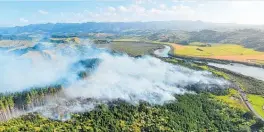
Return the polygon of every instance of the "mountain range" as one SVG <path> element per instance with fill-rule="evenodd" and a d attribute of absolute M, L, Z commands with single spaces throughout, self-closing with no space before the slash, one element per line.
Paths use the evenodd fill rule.
<path fill-rule="evenodd" d="M 0 28 L 0 34 L 13 34 L 36 33 L 81 33 L 98 32 L 102 32 L 115 33 L 126 30 L 159 30 L 163 29 L 170 30 L 178 30 L 193 31 L 197 31 L 205 29 L 224 31 L 235 29 L 243 29 L 248 28 L 263 29 L 263 25 L 247 25 L 227 23 L 213 23 L 198 21 L 192 21 L 179 20 L 175 21 L 163 21 L 141 22 L 98 22 L 76 23 L 56 23 L 36 24 L 32 24 L 24 26 L 8 27 L 6 27 Z"/>

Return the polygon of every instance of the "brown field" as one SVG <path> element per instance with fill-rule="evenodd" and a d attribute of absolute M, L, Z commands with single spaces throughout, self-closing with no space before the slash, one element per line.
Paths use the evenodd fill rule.
<path fill-rule="evenodd" d="M 23 40 L 0 40 L 0 47 L 5 48 L 11 47 L 20 48 L 25 48 L 34 46 L 34 42 L 33 41 Z"/>
<path fill-rule="evenodd" d="M 104 48 L 112 49 L 112 50 L 126 53 L 132 56 L 144 55 L 149 54 L 149 51 L 153 49 L 157 49 L 157 48 L 161 47 L 161 45 L 149 43 L 147 42 L 131 41 L 114 41 L 114 42 L 106 44 L 96 44 L 97 47 Z"/>
<path fill-rule="evenodd" d="M 175 44 L 171 44 L 171 46 L 175 49 L 179 49 L 177 50 L 184 49 L 184 46 L 183 45 Z"/>

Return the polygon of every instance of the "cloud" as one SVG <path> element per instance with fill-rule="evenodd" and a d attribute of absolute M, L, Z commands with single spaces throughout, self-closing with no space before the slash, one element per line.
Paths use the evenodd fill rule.
<path fill-rule="evenodd" d="M 38 10 L 39 13 L 43 15 L 47 15 L 49 13 L 46 11 L 42 10 Z"/>
<path fill-rule="evenodd" d="M 52 46 L 48 43 L 49 49 L 44 52 L 52 58 L 46 58 L 43 51 L 29 51 L 30 53 L 34 52 L 35 54 L 26 53 L 21 56 L 14 54 L 0 53 L 0 93 L 22 91 L 34 87 L 44 87 L 53 84 L 62 84 L 64 89 L 56 96 L 47 99 L 44 106 L 35 107 L 32 111 L 36 111 L 48 117 L 54 117 L 54 109 L 60 107 L 69 112 L 78 112 L 90 110 L 96 103 L 102 103 L 106 101 L 112 101 L 117 99 L 121 99 L 136 105 L 140 101 L 146 101 L 152 104 L 162 104 L 175 99 L 174 94 L 194 93 L 194 91 L 190 91 L 185 88 L 193 87 L 203 89 L 226 88 L 228 84 L 226 80 L 213 76 L 212 72 L 202 71 L 196 71 L 185 67 L 164 62 L 162 60 L 149 56 L 144 56 L 140 58 L 134 58 L 124 54 L 120 55 L 114 55 L 103 49 L 97 49 L 88 44 L 72 45 L 66 45 L 62 48 L 57 45 Z M 77 73 L 85 69 L 88 76 L 82 80 L 78 79 Z M 75 63 L 81 60 L 85 60 L 85 63 Z M 79 48 L 82 48 L 83 54 L 80 54 Z M 89 102 L 89 98 L 94 99 Z M 36 53 L 40 55 L 39 57 Z M 36 59 L 31 59 L 36 57 Z"/>
<path fill-rule="evenodd" d="M 113 12 L 117 11 L 116 10 L 116 8 L 112 7 L 108 7 L 108 11 Z"/>
<path fill-rule="evenodd" d="M 131 4 L 133 5 L 123 6 L 123 5 L 115 7 L 110 6 L 105 8 L 100 11 L 94 12 L 85 10 L 82 12 L 66 14 L 62 17 L 65 19 L 61 21 L 72 22 L 74 22 L 79 21 L 77 22 L 97 21 L 104 22 L 131 21 L 153 21 L 160 20 L 164 21 L 169 20 L 186 20 L 184 19 L 191 20 L 196 20 L 195 13 L 195 12 L 191 7 L 183 5 L 177 5 L 168 7 L 168 6 L 164 4 L 158 5 L 157 5 L 156 9 L 155 7 L 151 8 L 147 8 L 144 6 L 135 4 Z M 70 20 L 67 16 L 71 15 Z"/>
<path fill-rule="evenodd" d="M 119 6 L 118 9 L 122 12 L 127 12 L 129 10 L 127 8 L 123 6 Z"/>
<path fill-rule="evenodd" d="M 59 17 L 61 22 L 77 22 L 98 21 L 103 22 L 112 21 L 156 21 L 185 20 L 194 20 L 192 21 L 200 20 L 209 22 L 226 23 L 254 24 L 264 24 L 264 17 L 263 10 L 264 2 L 260 1 L 255 1 L 251 2 L 247 1 L 231 1 L 233 2 L 225 1 L 194 1 L 178 0 L 169 4 L 168 3 L 160 2 L 153 4 L 153 0 L 136 0 L 135 4 L 125 5 L 121 5 L 96 8 L 96 11 L 87 10 L 82 12 L 75 12 L 75 15 L 65 12 L 64 15 Z"/>
<path fill-rule="evenodd" d="M 203 71 L 196 71 L 180 66 L 169 64 L 162 61 L 158 59 L 152 57 L 146 56 L 137 59 L 129 57 L 125 55 L 121 56 L 113 56 L 106 53 L 98 54 L 98 58 L 101 60 L 98 66 L 90 75 L 87 79 L 77 82 L 65 89 L 65 94 L 72 98 L 76 98 L 80 97 L 97 99 L 108 100 L 122 99 L 132 103 L 137 102 L 141 100 L 147 101 L 151 103 L 157 104 L 161 104 L 170 100 L 174 100 L 174 94 L 182 94 L 188 91 L 184 87 L 191 85 L 201 84 L 204 85 L 200 88 L 207 88 L 205 87 L 213 88 L 213 84 L 223 88 L 227 82 L 222 79 L 213 77 L 212 73 Z M 126 70 L 132 68 L 133 66 L 133 70 Z"/>
<path fill-rule="evenodd" d="M 139 5 L 148 4 L 156 4 L 158 2 L 155 0 L 135 0 L 135 4 Z"/>
<path fill-rule="evenodd" d="M 23 23 L 28 23 L 28 20 L 24 18 L 20 18 L 19 21 Z"/>
<path fill-rule="evenodd" d="M 165 9 L 166 7 L 166 5 L 164 4 L 160 4 L 160 6 L 158 6 L 162 9 Z"/>

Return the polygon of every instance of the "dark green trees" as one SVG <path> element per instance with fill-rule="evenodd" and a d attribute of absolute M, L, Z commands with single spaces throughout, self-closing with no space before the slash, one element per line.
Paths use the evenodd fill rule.
<path fill-rule="evenodd" d="M 1 123 L 0 124 L 0 131 L 3 130 L 36 131 L 174 131 L 245 131 L 249 130 L 252 123 L 257 122 L 250 128 L 253 129 L 263 129 L 263 122 L 258 121 L 254 121 L 255 119 L 246 118 L 245 113 L 239 110 L 233 109 L 221 103 L 217 102 L 207 94 L 187 94 L 183 95 L 176 95 L 176 100 L 162 105 L 152 105 L 145 102 L 141 102 L 138 104 L 133 104 L 120 100 L 112 101 L 107 104 L 98 105 L 96 108 L 89 112 L 73 114 L 70 120 L 63 122 L 44 118 L 36 114 L 31 114 L 27 115 Z"/>
<path fill-rule="evenodd" d="M 54 85 L 56 86 L 52 86 L 44 88 L 34 88 L 27 91 L 12 93 L 0 94 L 0 120 L 6 120 L 12 117 L 18 111 L 23 111 L 36 106 L 40 106 L 44 104 L 45 100 L 45 96 L 50 95 L 56 96 L 55 95 L 56 93 L 60 91 L 61 91 L 62 87 L 59 85 Z"/>

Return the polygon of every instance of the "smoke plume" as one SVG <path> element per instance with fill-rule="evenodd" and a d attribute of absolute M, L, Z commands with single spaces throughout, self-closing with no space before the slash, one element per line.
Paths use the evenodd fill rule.
<path fill-rule="evenodd" d="M 62 83 L 64 85 L 63 94 L 59 99 L 49 99 L 48 103 L 45 106 L 32 109 L 31 111 L 37 111 L 49 117 L 52 115 L 50 111 L 59 105 L 67 108 L 71 112 L 75 112 L 86 111 L 93 108 L 96 103 L 90 103 L 84 100 L 87 99 L 106 101 L 121 99 L 134 104 L 142 100 L 154 104 L 161 104 L 175 99 L 173 95 L 176 94 L 183 94 L 187 92 L 192 92 L 185 89 L 188 85 L 202 84 L 202 88 L 214 86 L 218 86 L 222 88 L 228 83 L 224 80 L 213 76 L 212 73 L 205 71 L 196 71 L 177 65 L 170 64 L 150 56 L 144 56 L 140 58 L 133 58 L 126 55 L 116 55 L 108 52 L 107 50 L 94 48 L 90 45 L 81 46 L 75 46 L 49 47 L 49 49 L 34 51 L 30 51 L 21 56 L 7 53 L 0 53 L 0 92 L 13 92 L 25 90 L 29 88 L 45 86 L 58 83 Z M 88 77 L 80 80 L 77 76 L 78 71 L 87 70 L 87 67 L 78 65 L 74 65 L 81 60 L 88 60 L 90 59 L 98 59 L 99 63 L 90 68 Z M 33 55 L 25 55 L 31 52 L 35 52 L 42 55 L 38 58 L 32 59 Z M 48 54 L 49 57 L 44 58 L 43 53 Z M 67 100 L 73 102 L 73 103 L 66 105 Z"/>

